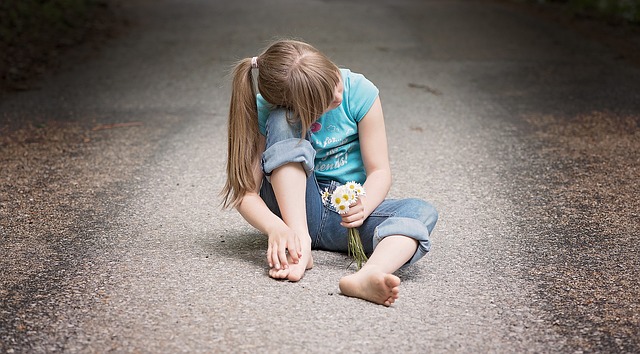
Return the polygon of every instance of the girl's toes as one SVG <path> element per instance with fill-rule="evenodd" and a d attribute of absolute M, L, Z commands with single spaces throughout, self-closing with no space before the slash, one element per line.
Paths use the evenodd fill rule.
<path fill-rule="evenodd" d="M 287 269 L 282 269 L 278 270 L 274 268 L 271 268 L 269 271 L 269 276 L 275 279 L 286 279 L 289 274 L 289 270 Z"/>

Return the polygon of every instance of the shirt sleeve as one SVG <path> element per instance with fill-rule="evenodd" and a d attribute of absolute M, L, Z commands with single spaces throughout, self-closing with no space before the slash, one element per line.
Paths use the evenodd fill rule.
<path fill-rule="evenodd" d="M 368 112 L 378 96 L 379 92 L 378 88 L 362 74 L 354 73 L 349 71 L 346 75 L 346 87 L 349 100 L 348 105 L 349 111 L 353 119 L 358 123 Z"/>
<path fill-rule="evenodd" d="M 269 116 L 270 112 L 270 105 L 259 93 L 256 98 L 257 107 L 258 113 L 258 122 L 259 130 L 262 135 L 266 136 L 266 121 Z"/>

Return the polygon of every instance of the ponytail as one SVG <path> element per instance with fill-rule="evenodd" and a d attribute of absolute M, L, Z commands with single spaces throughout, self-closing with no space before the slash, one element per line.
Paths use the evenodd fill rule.
<path fill-rule="evenodd" d="M 254 172 L 260 160 L 258 117 L 256 97 L 251 69 L 259 66 L 260 74 L 256 81 L 262 97 L 271 105 L 288 109 L 292 115 L 289 121 L 301 123 L 301 134 L 303 138 L 312 123 L 316 121 L 330 105 L 334 97 L 335 90 L 340 81 L 340 72 L 337 66 L 315 48 L 306 43 L 293 40 L 282 40 L 274 43 L 258 57 L 243 59 L 237 63 L 233 72 L 232 94 L 229 113 L 227 179 L 221 194 L 224 208 L 237 207 L 246 193 L 257 189 Z"/>
<path fill-rule="evenodd" d="M 222 203 L 224 208 L 237 206 L 246 192 L 255 190 L 257 186 L 254 177 L 254 167 L 258 160 L 258 138 L 259 131 L 258 126 L 256 96 L 251 73 L 252 66 L 250 57 L 238 62 L 233 71 L 232 89 L 228 125 L 228 157 L 226 169 L 227 173 L 227 179 L 221 194 L 223 199 Z"/>

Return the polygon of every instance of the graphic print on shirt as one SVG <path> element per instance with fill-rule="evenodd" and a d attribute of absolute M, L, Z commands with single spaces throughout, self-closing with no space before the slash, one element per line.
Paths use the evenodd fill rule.
<path fill-rule="evenodd" d="M 366 178 L 366 171 L 364 170 L 358 137 L 358 123 L 364 116 L 378 97 L 378 90 L 373 83 L 365 78 L 362 74 L 354 73 L 347 69 L 341 68 L 344 89 L 342 103 L 338 107 L 326 112 L 315 122 L 309 128 L 309 140 L 317 152 L 315 158 L 317 178 L 322 181 L 337 181 L 344 183 L 351 181 L 364 182 Z M 258 108 L 258 128 L 263 136 L 267 137 L 266 124 L 271 112 L 278 107 L 267 102 L 259 93 L 256 100 Z"/>
<path fill-rule="evenodd" d="M 312 143 L 321 151 L 320 156 L 316 156 L 316 164 L 315 169 L 319 172 L 334 170 L 338 169 L 348 164 L 349 160 L 349 154 L 353 148 L 349 142 L 353 140 L 350 136 L 354 134 L 355 130 L 350 127 L 343 129 L 338 125 L 330 124 L 324 126 L 316 122 L 318 125 L 311 129 L 312 133 L 317 133 L 312 135 Z"/>
<path fill-rule="evenodd" d="M 311 125 L 310 129 L 312 133 L 316 133 L 322 129 L 322 125 L 320 123 L 316 122 L 315 122 Z"/>

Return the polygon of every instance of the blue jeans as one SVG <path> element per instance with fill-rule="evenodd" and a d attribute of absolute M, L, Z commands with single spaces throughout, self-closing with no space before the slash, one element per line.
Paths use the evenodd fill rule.
<path fill-rule="evenodd" d="M 329 182 L 317 181 L 313 172 L 315 151 L 309 141 L 300 138 L 300 125 L 287 123 L 285 110 L 279 109 L 271 112 L 266 124 L 266 148 L 261 161 L 265 177 L 261 186 L 260 195 L 272 212 L 281 218 L 281 214 L 270 181 L 270 174 L 277 168 L 291 162 L 300 162 L 308 175 L 306 189 L 306 209 L 307 221 L 313 249 L 342 252 L 347 252 L 348 244 L 347 229 L 340 225 L 341 216 L 329 206 L 324 205 L 321 194 L 325 188 L 333 189 L 340 184 L 334 181 Z M 430 249 L 430 235 L 434 228 L 438 218 L 437 212 L 431 204 L 419 199 L 387 199 L 376 208 L 358 229 L 366 253 L 371 254 L 379 242 L 387 236 L 401 235 L 418 240 L 418 248 L 407 264 L 412 264 L 424 256 Z"/>

